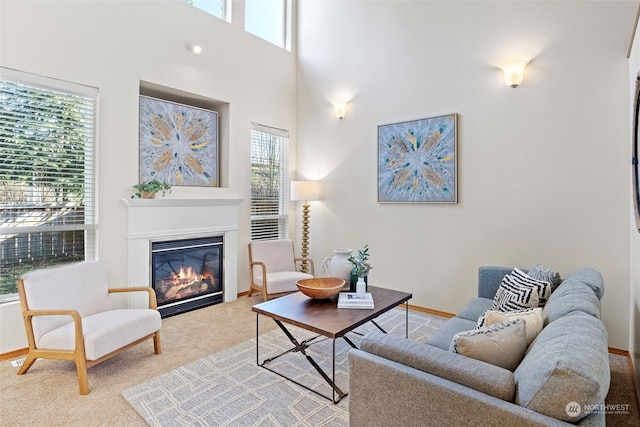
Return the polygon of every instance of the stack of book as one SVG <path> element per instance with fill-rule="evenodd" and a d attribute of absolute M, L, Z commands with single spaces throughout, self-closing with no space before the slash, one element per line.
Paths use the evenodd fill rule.
<path fill-rule="evenodd" d="M 347 292 L 343 292 L 339 294 L 338 308 L 344 308 L 367 309 L 374 309 L 374 302 L 371 293 L 360 294 Z"/>

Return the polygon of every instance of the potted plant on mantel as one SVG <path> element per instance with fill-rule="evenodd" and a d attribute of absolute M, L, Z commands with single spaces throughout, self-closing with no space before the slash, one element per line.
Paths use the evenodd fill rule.
<path fill-rule="evenodd" d="M 171 186 L 165 182 L 161 182 L 155 179 L 148 182 L 135 185 L 132 187 L 137 191 L 130 197 L 133 198 L 154 199 L 157 193 L 160 191 L 163 197 L 167 192 L 171 192 Z"/>

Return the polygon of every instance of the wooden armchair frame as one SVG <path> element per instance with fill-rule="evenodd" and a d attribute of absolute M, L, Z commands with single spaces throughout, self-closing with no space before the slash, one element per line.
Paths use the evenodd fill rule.
<path fill-rule="evenodd" d="M 267 286 L 266 271 L 266 267 L 264 263 L 260 261 L 251 261 L 250 264 L 250 282 L 251 284 L 248 295 L 250 297 L 253 291 L 262 292 L 264 302 L 271 298 L 275 298 L 286 295 L 297 291 L 285 292 L 272 294 L 268 294 Z M 256 286 L 254 281 L 253 268 L 255 266 L 259 266 L 262 271 L 262 286 Z M 297 257 L 293 259 L 296 262 L 300 262 L 305 261 L 309 262 L 311 269 L 311 274 L 314 275 L 314 267 L 313 260 L 309 258 Z M 252 250 L 249 246 L 249 252 Z"/>
<path fill-rule="evenodd" d="M 160 331 L 155 332 L 101 357 L 92 361 L 86 359 L 82 319 L 80 313 L 76 310 L 35 310 L 29 309 L 23 280 L 18 278 L 17 282 L 26 334 L 28 342 L 28 353 L 24 362 L 18 371 L 18 376 L 26 373 L 38 358 L 65 360 L 73 360 L 77 368 L 80 394 L 85 395 L 89 393 L 87 369 L 140 343 L 152 338 L 153 340 L 155 354 L 161 354 Z M 50 315 L 70 315 L 74 323 L 75 347 L 73 351 L 42 349 L 37 348 L 32 325 L 32 321 L 35 316 L 47 316 Z M 128 287 L 124 288 L 109 288 L 108 293 L 139 292 L 149 292 L 149 309 L 157 309 L 157 303 L 155 291 L 149 287 Z"/>
<path fill-rule="evenodd" d="M 295 292 L 295 291 L 276 293 L 268 293 L 267 272 L 267 268 L 264 262 L 260 261 L 253 261 L 251 244 L 248 244 L 249 265 L 250 277 L 250 286 L 248 296 L 251 296 L 254 291 L 260 292 L 262 293 L 263 301 L 267 301 L 268 299 L 275 298 Z M 293 257 L 294 263 L 306 261 L 310 266 L 310 274 L 315 276 L 315 270 L 313 261 L 311 258 L 303 257 Z M 254 267 L 258 265 L 261 269 L 262 277 L 262 286 L 255 284 Z"/>

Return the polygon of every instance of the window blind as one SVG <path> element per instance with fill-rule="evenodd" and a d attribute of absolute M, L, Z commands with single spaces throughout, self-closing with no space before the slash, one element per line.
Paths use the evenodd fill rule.
<path fill-rule="evenodd" d="M 284 130 L 253 124 L 251 135 L 251 240 L 268 240 L 288 237 L 288 208 L 289 196 L 288 159 L 288 132 Z"/>
<path fill-rule="evenodd" d="M 98 89 L 21 72 L 0 67 L 0 300 L 16 293 L 15 280 L 24 272 L 35 268 L 95 258 L 96 213 L 96 189 L 95 157 Z"/>

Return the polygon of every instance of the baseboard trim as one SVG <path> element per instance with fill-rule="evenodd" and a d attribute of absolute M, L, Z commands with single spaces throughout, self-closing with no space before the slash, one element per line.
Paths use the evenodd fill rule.
<path fill-rule="evenodd" d="M 609 353 L 627 357 L 629 357 L 629 352 L 626 350 L 619 349 L 610 347 L 608 347 L 608 351 Z"/>
<path fill-rule="evenodd" d="M 16 350 L 5 353 L 1 353 L 0 356 L 0 361 L 3 361 L 21 357 L 27 355 L 28 353 L 28 348 L 24 348 Z"/>
<path fill-rule="evenodd" d="M 430 314 L 448 318 L 452 318 L 455 317 L 455 314 L 423 307 L 417 306 L 416 306 L 409 304 L 409 308 L 416 311 L 424 312 Z"/>

